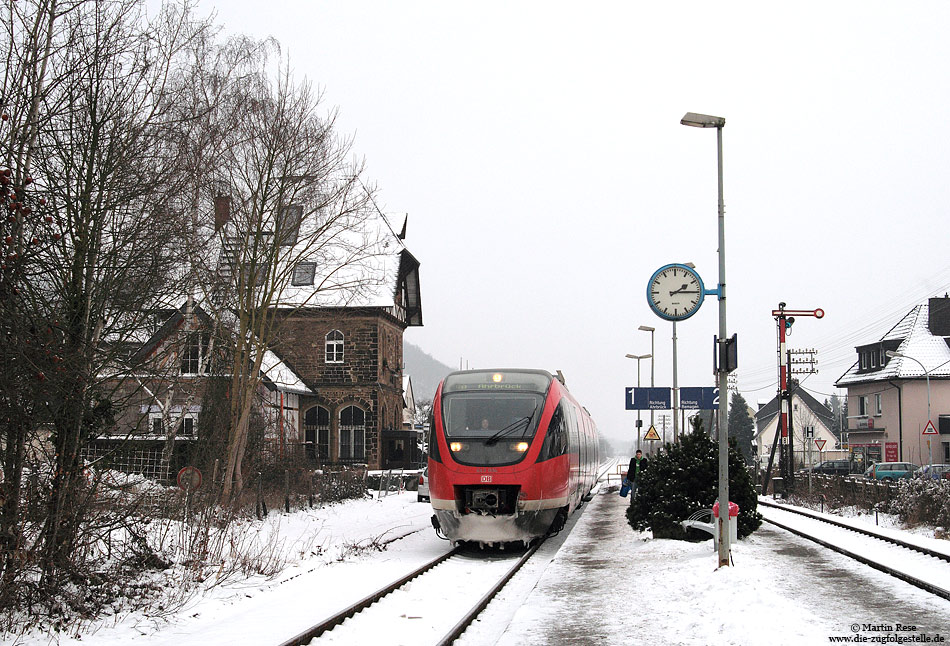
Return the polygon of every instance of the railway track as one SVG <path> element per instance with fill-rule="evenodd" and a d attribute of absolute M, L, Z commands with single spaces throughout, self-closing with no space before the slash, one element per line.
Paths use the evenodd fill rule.
<path fill-rule="evenodd" d="M 800 526 L 794 527 L 780 519 L 763 514 L 764 521 L 839 553 L 945 599 L 950 600 L 950 590 L 946 586 L 950 581 L 950 566 L 942 564 L 950 563 L 950 555 L 907 542 L 867 529 L 856 527 L 805 511 L 759 500 L 758 504 L 764 507 L 807 518 L 814 522 L 829 525 L 835 529 L 829 532 L 809 530 Z M 859 548 L 847 548 L 841 545 L 849 541 L 842 532 L 849 532 L 873 538 L 881 543 Z M 916 558 L 907 553 L 907 549 L 921 555 Z M 941 563 L 929 560 L 938 559 Z"/>
<path fill-rule="evenodd" d="M 448 645 L 461 636 L 482 610 L 539 548 L 543 540 L 530 547 L 519 559 L 509 554 L 487 557 L 482 553 L 472 554 L 458 547 L 434 559 L 383 588 L 372 593 L 356 603 L 285 642 L 280 646 L 304 646 L 319 638 L 320 642 L 347 644 L 377 641 L 373 636 L 380 626 L 387 626 L 385 637 L 397 643 L 411 643 Z M 471 576 L 474 569 L 479 571 L 479 577 Z"/>

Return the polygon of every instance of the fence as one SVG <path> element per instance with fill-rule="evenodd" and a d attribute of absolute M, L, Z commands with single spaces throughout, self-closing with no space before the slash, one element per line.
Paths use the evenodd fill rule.
<path fill-rule="evenodd" d="M 825 505 L 832 509 L 847 506 L 854 506 L 869 511 L 887 506 L 896 495 L 898 488 L 896 483 L 856 477 L 847 477 L 824 475 L 802 475 L 795 478 L 794 496 L 816 499 L 821 505 Z"/>

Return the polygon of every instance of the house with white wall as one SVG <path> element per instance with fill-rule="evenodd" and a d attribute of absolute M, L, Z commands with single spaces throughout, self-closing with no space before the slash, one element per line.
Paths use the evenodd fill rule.
<path fill-rule="evenodd" d="M 863 453 L 872 461 L 904 461 L 922 465 L 931 462 L 950 463 L 950 318 L 950 296 L 945 295 L 915 306 L 879 339 L 856 347 L 858 359 L 836 383 L 839 388 L 846 388 L 848 393 L 848 444 L 852 453 Z M 926 435 L 928 416 L 936 433 Z"/>
<path fill-rule="evenodd" d="M 799 387 L 793 381 L 790 413 L 789 417 L 790 433 L 795 469 L 814 465 L 825 459 L 833 459 L 839 457 L 838 439 L 833 432 L 833 413 L 803 388 Z M 755 414 L 756 433 L 754 443 L 760 465 L 764 467 L 767 463 L 776 437 L 776 431 L 780 422 L 778 394 L 773 399 L 761 406 Z M 775 464 L 778 464 L 779 452 L 776 448 Z"/>

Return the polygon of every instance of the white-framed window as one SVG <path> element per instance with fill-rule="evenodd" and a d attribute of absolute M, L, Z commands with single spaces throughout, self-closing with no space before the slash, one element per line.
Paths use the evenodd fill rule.
<path fill-rule="evenodd" d="M 159 406 L 149 406 L 148 411 L 148 429 L 147 434 L 154 437 L 165 437 L 169 431 L 177 426 L 176 438 L 196 438 L 198 418 L 201 406 L 191 406 L 184 410 L 179 406 L 173 406 L 166 419 Z"/>
<path fill-rule="evenodd" d="M 310 262 L 300 262 L 295 265 L 292 278 L 292 286 L 300 286 L 313 285 L 315 277 L 315 271 L 316 263 Z"/>
<path fill-rule="evenodd" d="M 203 366 L 203 360 L 207 352 L 208 342 L 208 335 L 204 333 L 191 333 L 184 340 L 181 355 L 181 375 L 196 375 L 207 366 Z"/>
<path fill-rule="evenodd" d="M 326 335 L 326 344 L 325 363 L 343 363 L 344 359 L 344 336 L 342 332 L 338 330 L 334 330 Z"/>
<path fill-rule="evenodd" d="M 862 416 L 868 415 L 868 396 L 858 396 L 858 414 Z"/>
<path fill-rule="evenodd" d="M 340 450 L 339 455 L 341 460 L 351 459 L 360 460 L 365 458 L 365 412 L 353 404 L 342 409 L 340 413 Z"/>
<path fill-rule="evenodd" d="M 882 395 L 879 393 L 874 395 L 874 415 L 882 415 Z"/>
<path fill-rule="evenodd" d="M 197 436 L 197 414 L 190 412 L 184 414 L 181 420 L 181 425 L 178 430 L 178 436 L 192 438 Z"/>

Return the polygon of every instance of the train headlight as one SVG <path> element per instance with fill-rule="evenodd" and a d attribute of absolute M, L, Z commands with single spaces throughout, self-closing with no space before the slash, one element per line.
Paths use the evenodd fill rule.
<path fill-rule="evenodd" d="M 451 442 L 449 447 L 452 452 L 458 452 L 463 451 L 466 447 L 466 445 L 460 442 Z"/>
<path fill-rule="evenodd" d="M 511 450 L 522 453 L 527 451 L 529 447 L 529 443 L 524 441 L 516 443 L 511 445 Z"/>

